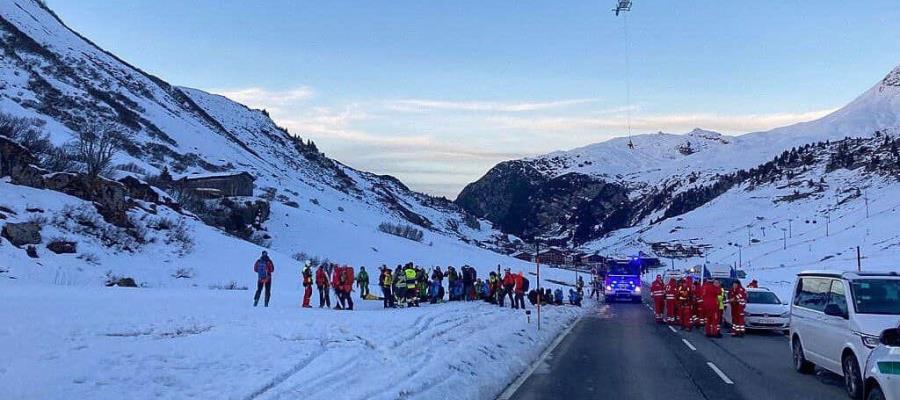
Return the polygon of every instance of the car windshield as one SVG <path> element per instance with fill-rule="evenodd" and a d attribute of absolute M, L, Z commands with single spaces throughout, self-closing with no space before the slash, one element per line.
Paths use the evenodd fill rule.
<path fill-rule="evenodd" d="M 857 280 L 852 282 L 853 299 L 856 312 L 862 314 L 879 314 L 900 315 L 900 280 L 892 279 L 866 279 L 862 280 Z"/>
<path fill-rule="evenodd" d="M 640 273 L 634 268 L 628 264 L 615 264 L 610 266 L 608 275 L 637 275 Z"/>
<path fill-rule="evenodd" d="M 752 291 L 748 293 L 748 303 L 755 304 L 781 304 L 780 300 L 773 292 Z"/>

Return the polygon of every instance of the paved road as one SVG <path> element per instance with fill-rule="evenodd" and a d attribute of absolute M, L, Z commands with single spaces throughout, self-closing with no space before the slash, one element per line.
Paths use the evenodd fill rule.
<path fill-rule="evenodd" d="M 823 371 L 809 377 L 793 372 L 787 341 L 783 336 L 771 334 L 751 334 L 744 338 L 708 339 L 699 332 L 683 332 L 655 323 L 646 304 L 613 304 L 599 306 L 573 328 L 571 332 L 511 397 L 518 400 L 558 398 L 563 399 L 662 399 L 671 400 L 708 399 L 723 400 L 738 399 L 821 400 L 846 399 L 840 377 Z"/>

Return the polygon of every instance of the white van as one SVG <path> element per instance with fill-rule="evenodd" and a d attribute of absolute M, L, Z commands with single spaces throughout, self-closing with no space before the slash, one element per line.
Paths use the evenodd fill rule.
<path fill-rule="evenodd" d="M 869 273 L 826 271 L 808 271 L 797 275 L 791 308 L 790 335 L 794 366 L 797 371 L 804 373 L 812 372 L 815 365 L 843 376 L 848 394 L 853 398 L 860 399 L 864 394 L 861 366 L 865 366 L 870 353 L 879 343 L 879 336 L 885 329 L 897 327 L 900 322 L 900 277 L 896 272 L 884 273 Z"/>

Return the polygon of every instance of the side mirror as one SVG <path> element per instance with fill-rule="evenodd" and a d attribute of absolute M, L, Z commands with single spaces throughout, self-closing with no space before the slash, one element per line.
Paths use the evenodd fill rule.
<path fill-rule="evenodd" d="M 900 328 L 891 328 L 883 331 L 880 336 L 880 342 L 887 346 L 900 347 Z"/>
<path fill-rule="evenodd" d="M 824 312 L 825 314 L 831 316 L 835 316 L 843 318 L 848 320 L 848 316 L 837 304 L 829 304 L 825 307 Z"/>

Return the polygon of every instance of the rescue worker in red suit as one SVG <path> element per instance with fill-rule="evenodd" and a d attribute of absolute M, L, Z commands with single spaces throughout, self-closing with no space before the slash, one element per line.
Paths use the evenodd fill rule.
<path fill-rule="evenodd" d="M 665 322 L 668 324 L 674 324 L 676 320 L 676 314 L 677 291 L 678 287 L 675 279 L 671 277 L 669 281 L 665 288 L 665 305 L 666 311 Z"/>
<path fill-rule="evenodd" d="M 731 289 L 729 292 L 729 303 L 731 307 L 732 327 L 732 336 L 744 336 L 746 328 L 745 325 L 745 310 L 747 302 L 747 293 L 739 281 L 735 280 Z"/>
<path fill-rule="evenodd" d="M 692 330 L 692 319 L 691 321 L 693 299 L 694 295 L 693 290 L 693 283 L 691 277 L 686 277 L 683 281 L 679 288 L 678 295 L 678 301 L 680 305 L 680 322 L 682 330 L 686 330 L 688 331 Z"/>
<path fill-rule="evenodd" d="M 758 281 L 755 279 L 754 279 L 748 284 L 748 288 L 758 288 Z"/>
<path fill-rule="evenodd" d="M 343 286 L 341 281 L 343 276 L 342 267 L 332 263 L 332 269 L 331 286 L 334 292 L 336 299 L 336 304 L 334 309 L 342 310 L 345 305 L 345 301 L 343 296 L 342 291 Z"/>
<path fill-rule="evenodd" d="M 716 286 L 712 280 L 706 280 L 702 286 L 702 294 L 704 315 L 706 319 L 705 324 L 705 335 L 708 337 L 719 337 L 719 322 L 718 318 L 719 314 L 718 305 L 718 298 L 720 294 L 720 288 Z"/>
<path fill-rule="evenodd" d="M 665 285 L 660 274 L 656 278 L 651 285 L 651 297 L 653 300 L 655 317 L 658 324 L 663 322 L 665 308 Z"/>
<path fill-rule="evenodd" d="M 302 276 L 304 289 L 304 294 L 302 306 L 304 308 L 311 308 L 310 301 L 312 293 L 313 278 L 309 260 L 305 262 L 302 272 Z"/>
<path fill-rule="evenodd" d="M 692 308 L 692 322 L 695 327 L 703 327 L 705 323 L 703 308 L 702 289 L 700 281 L 694 281 Z"/>

